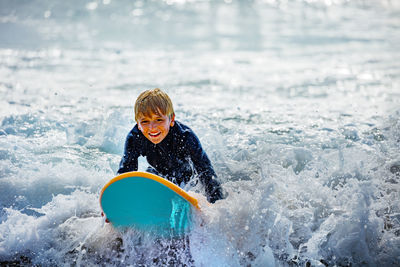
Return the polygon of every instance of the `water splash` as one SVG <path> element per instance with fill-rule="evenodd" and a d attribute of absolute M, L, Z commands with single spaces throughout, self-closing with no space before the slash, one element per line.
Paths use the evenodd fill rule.
<path fill-rule="evenodd" d="M 400 230 L 399 181 L 400 160 L 399 81 L 399 7 L 396 1 L 322 1 L 196 1 L 126 2 L 106 1 L 52 3 L 48 0 L 31 3 L 2 2 L 0 10 L 0 198 L 0 262 L 34 264 L 46 266 L 67 264 L 86 265 L 106 264 L 115 266 L 164 264 L 176 260 L 198 266 L 270 266 L 399 265 Z M 177 242 L 156 240 L 133 230 L 118 232 L 102 221 L 98 199 L 99 190 L 116 173 L 125 137 L 133 124 L 133 101 L 142 90 L 155 87 L 165 88 L 174 102 L 177 118 L 194 129 L 211 159 L 227 194 L 227 199 L 209 207 L 201 196 L 201 187 L 190 188 L 202 200 L 203 210 L 194 217 L 195 227 L 186 240 Z"/>

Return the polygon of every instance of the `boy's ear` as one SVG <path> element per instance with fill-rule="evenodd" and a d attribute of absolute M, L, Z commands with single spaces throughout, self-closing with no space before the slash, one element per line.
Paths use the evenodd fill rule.
<path fill-rule="evenodd" d="M 175 123 L 175 114 L 172 114 L 171 117 L 170 122 L 170 126 L 173 127 Z"/>

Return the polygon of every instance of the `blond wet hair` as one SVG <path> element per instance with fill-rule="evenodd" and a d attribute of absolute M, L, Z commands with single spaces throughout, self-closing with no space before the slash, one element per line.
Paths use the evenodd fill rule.
<path fill-rule="evenodd" d="M 139 121 L 138 120 L 140 116 L 146 116 L 151 117 L 151 114 L 160 114 L 165 115 L 171 117 L 174 113 L 173 105 L 171 100 L 168 95 L 159 88 L 147 90 L 140 94 L 136 100 L 134 107 L 135 115 L 135 121 Z"/>

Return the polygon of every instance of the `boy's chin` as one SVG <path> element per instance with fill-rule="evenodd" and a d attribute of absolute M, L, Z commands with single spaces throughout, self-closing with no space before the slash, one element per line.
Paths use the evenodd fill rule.
<path fill-rule="evenodd" d="M 148 140 L 154 144 L 158 144 L 162 142 L 164 138 L 158 137 L 159 138 L 155 138 L 147 137 Z"/>

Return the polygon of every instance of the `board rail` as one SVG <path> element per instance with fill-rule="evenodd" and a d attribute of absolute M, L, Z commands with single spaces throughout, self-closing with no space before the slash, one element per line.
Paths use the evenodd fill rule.
<path fill-rule="evenodd" d="M 99 201 L 102 208 L 103 209 L 101 200 L 104 192 L 107 188 L 108 187 L 115 182 L 123 179 L 130 178 L 140 177 L 150 179 L 160 183 L 176 193 L 186 200 L 197 209 L 200 210 L 200 207 L 197 199 L 191 196 L 185 191 L 181 188 L 175 184 L 171 182 L 166 179 L 151 173 L 145 172 L 135 171 L 131 171 L 133 172 L 129 172 L 123 173 L 115 177 L 105 184 L 100 193 L 100 197 Z"/>

